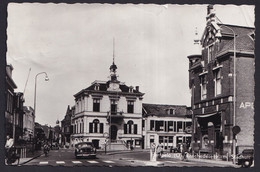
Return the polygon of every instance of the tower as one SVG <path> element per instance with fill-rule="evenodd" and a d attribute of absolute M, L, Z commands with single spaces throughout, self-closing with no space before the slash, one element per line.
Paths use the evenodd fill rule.
<path fill-rule="evenodd" d="M 116 73 L 117 67 L 115 63 L 115 42 L 113 38 L 113 62 L 109 69 L 110 69 L 110 73 L 109 88 L 106 90 L 110 91 L 114 91 L 121 92 L 121 89 L 119 88 L 120 86 L 120 81 L 117 80 L 117 76 L 118 77 Z"/>

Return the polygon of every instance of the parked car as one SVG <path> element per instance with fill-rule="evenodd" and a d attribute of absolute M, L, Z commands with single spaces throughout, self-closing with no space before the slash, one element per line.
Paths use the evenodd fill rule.
<path fill-rule="evenodd" d="M 75 146 L 75 156 L 76 158 L 85 157 L 96 158 L 96 150 L 92 142 L 79 142 L 81 143 L 77 143 Z"/>
<path fill-rule="evenodd" d="M 237 164 L 242 166 L 243 167 L 249 167 L 253 164 L 254 154 L 254 150 L 252 149 L 246 149 L 241 152 L 243 153 L 238 154 L 237 159 Z"/>
<path fill-rule="evenodd" d="M 58 143 L 52 143 L 51 146 L 51 150 L 58 150 L 59 148 L 59 147 Z"/>

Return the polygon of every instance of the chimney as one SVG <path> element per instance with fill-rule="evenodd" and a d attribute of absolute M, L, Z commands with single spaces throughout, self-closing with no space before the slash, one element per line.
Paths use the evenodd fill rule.
<path fill-rule="evenodd" d="M 211 4 L 207 6 L 207 15 L 211 14 L 214 8 L 212 4 Z"/>
<path fill-rule="evenodd" d="M 136 86 L 136 91 L 139 92 L 139 86 Z"/>
<path fill-rule="evenodd" d="M 6 67 L 6 72 L 9 77 L 12 78 L 12 74 L 13 66 L 10 64 L 9 63 Z"/>

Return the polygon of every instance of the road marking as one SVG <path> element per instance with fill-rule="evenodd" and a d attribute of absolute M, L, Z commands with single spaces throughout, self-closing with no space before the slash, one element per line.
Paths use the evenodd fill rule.
<path fill-rule="evenodd" d="M 108 160 L 102 162 L 109 163 L 115 163 L 115 162 Z"/>
<path fill-rule="evenodd" d="M 77 164 L 83 163 L 80 161 L 72 161 L 72 163 Z"/>
<path fill-rule="evenodd" d="M 44 164 L 48 164 L 48 162 L 46 161 L 42 162 L 40 162 L 38 163 L 43 165 Z"/>
<path fill-rule="evenodd" d="M 94 161 L 88 161 L 86 162 L 93 163 L 98 163 L 100 162 Z"/>
<path fill-rule="evenodd" d="M 63 161 L 56 161 L 56 164 L 65 164 L 65 162 Z"/>
<path fill-rule="evenodd" d="M 173 161 L 166 161 L 164 162 L 170 163 L 174 163 L 174 164 L 179 162 Z"/>

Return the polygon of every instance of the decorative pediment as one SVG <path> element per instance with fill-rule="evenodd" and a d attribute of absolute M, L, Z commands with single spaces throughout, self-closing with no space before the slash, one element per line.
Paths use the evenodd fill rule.
<path fill-rule="evenodd" d="M 219 33 L 220 27 L 214 22 L 213 22 L 205 28 L 202 38 L 202 47 L 205 47 L 209 45 L 218 40 L 218 36 L 217 34 Z"/>

